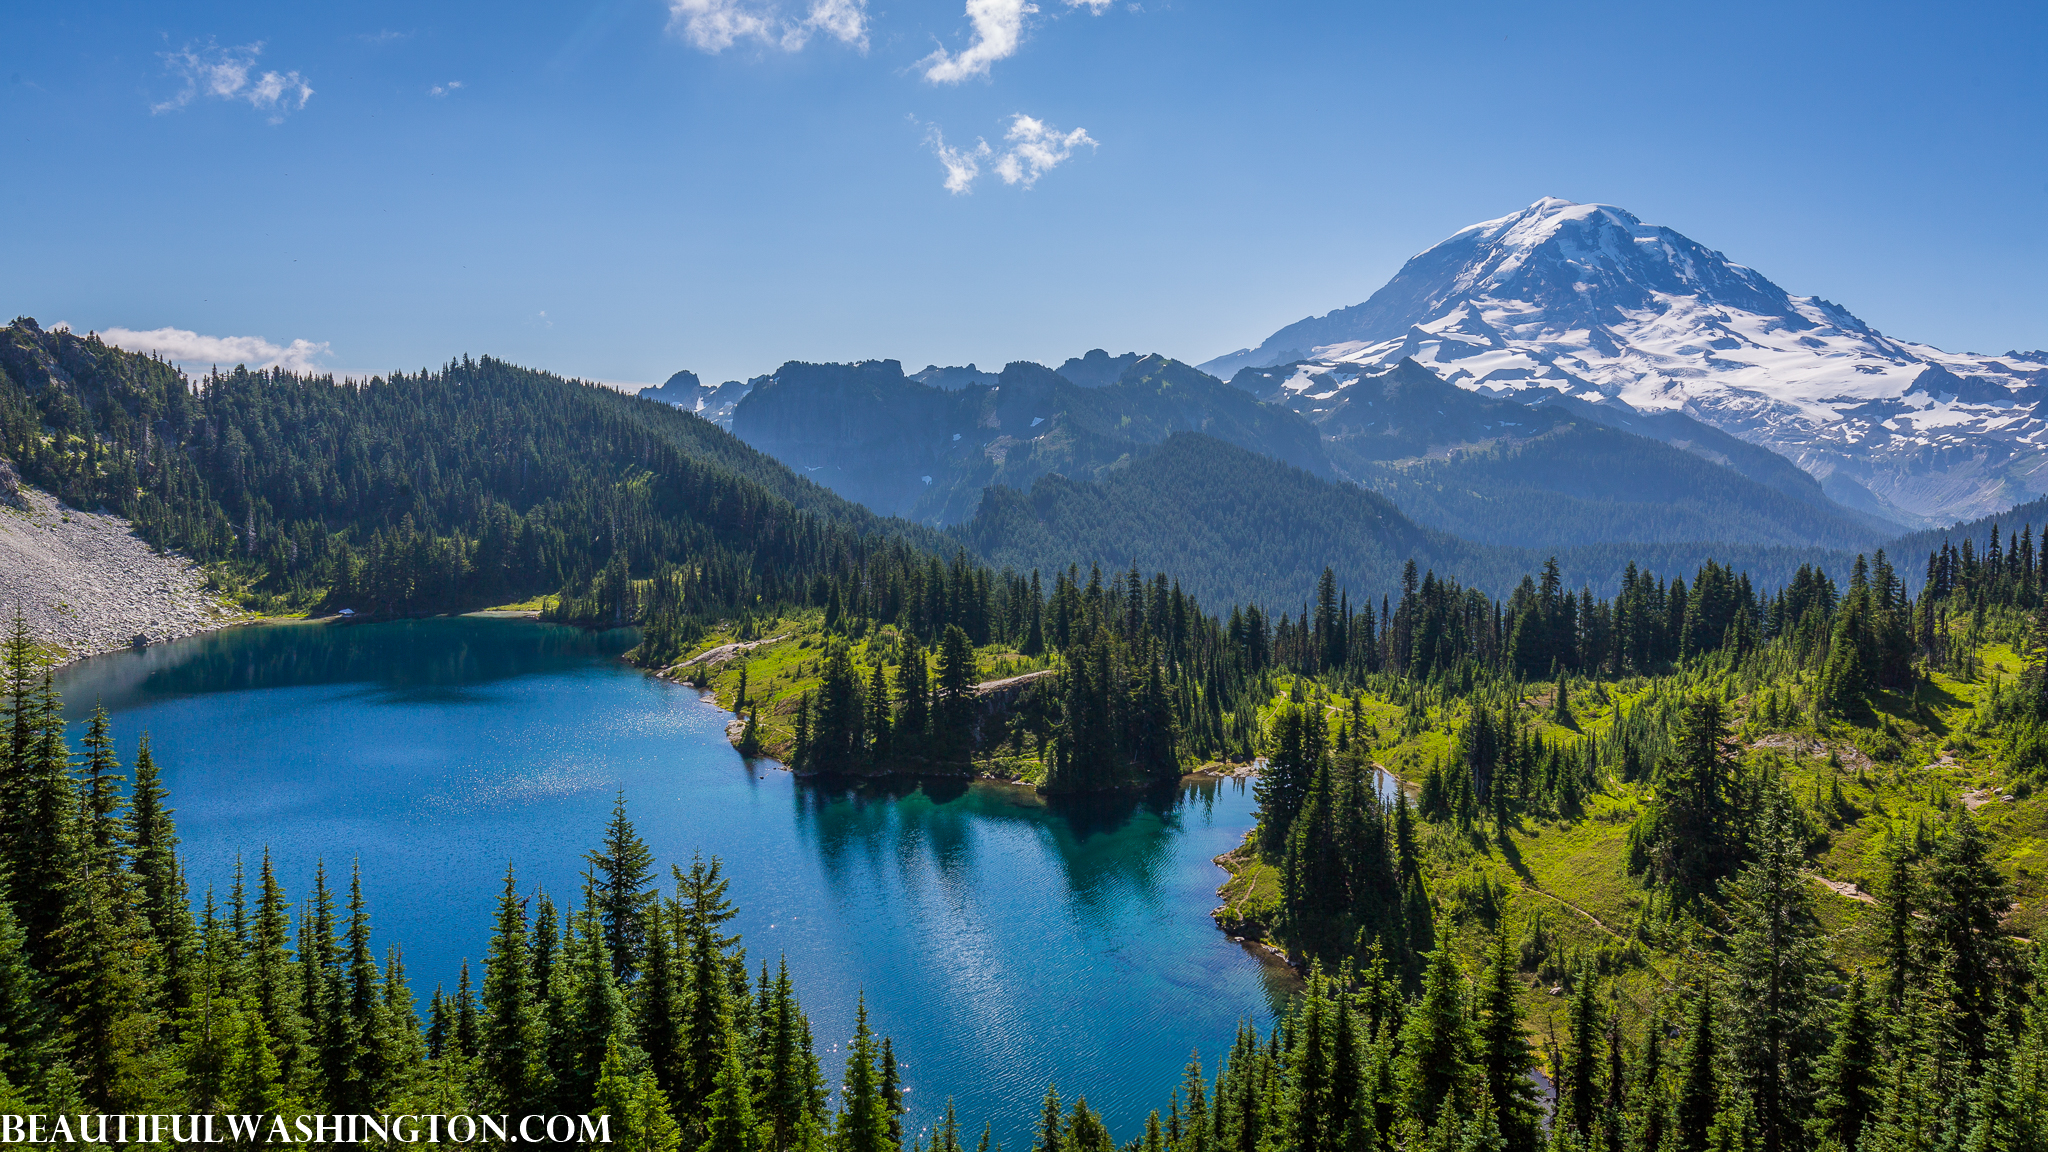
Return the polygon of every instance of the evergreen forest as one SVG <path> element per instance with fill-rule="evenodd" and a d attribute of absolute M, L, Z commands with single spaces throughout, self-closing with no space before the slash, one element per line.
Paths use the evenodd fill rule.
<path fill-rule="evenodd" d="M 148 540 L 198 556 L 227 593 L 269 610 L 423 613 L 522 602 L 563 623 L 640 628 L 633 659 L 651 673 L 701 684 L 741 719 L 740 748 L 812 774 L 989 776 L 1070 792 L 1171 788 L 1185 773 L 1257 767 L 1258 826 L 1228 857 L 1218 927 L 1288 957 L 1302 985 L 1275 1027 L 1198 1058 L 1140 1131 L 1111 1133 L 1078 1083 L 1047 1085 L 1032 1152 L 1884 1152 L 2048 1148 L 2048 758 L 2048 549 L 2031 521 L 1993 524 L 1866 555 L 1611 556 L 1598 582 L 1571 555 L 1472 554 L 1484 577 L 1417 547 L 1384 549 L 1385 582 L 1358 584 L 1305 554 L 1286 559 L 1284 598 L 1237 600 L 1158 567 L 1006 555 L 863 512 L 691 416 L 603 389 L 483 359 L 354 382 L 236 369 L 189 387 L 170 366 L 18 320 L 0 346 L 0 447 L 32 484 L 131 518 Z M 474 974 L 418 998 L 396 947 L 378 952 L 358 875 L 288 894 L 260 853 L 224 892 L 189 890 L 168 795 L 147 743 L 122 757 L 103 714 L 71 731 L 55 696 L 51 651 L 17 621 L 4 643 L 5 734 L 0 736 L 0 1114 L 571 1114 L 606 1118 L 613 1146 L 669 1152 L 957 1152 L 993 1119 L 951 1116 L 929 1138 L 906 1130 L 896 1047 L 860 1026 L 833 1086 L 788 976 L 742 950 L 718 860 L 655 863 L 620 802 L 591 849 L 582 893 L 537 893 L 508 874 Z M 350 1134 L 369 1148 L 404 1143 L 389 1127 Z"/>

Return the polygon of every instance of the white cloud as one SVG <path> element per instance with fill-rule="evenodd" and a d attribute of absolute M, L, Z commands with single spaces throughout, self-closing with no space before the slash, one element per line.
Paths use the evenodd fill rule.
<path fill-rule="evenodd" d="M 868 45 L 866 0 L 810 0 L 805 16 L 798 20 L 785 15 L 776 0 L 668 0 L 670 11 L 669 29 L 703 52 L 719 53 L 741 41 L 754 41 L 793 52 L 804 48 L 814 34 L 821 33 L 865 52 Z"/>
<path fill-rule="evenodd" d="M 451 81 L 443 85 L 437 85 L 429 88 L 429 94 L 435 97 L 444 97 L 451 92 L 462 88 L 464 84 L 460 81 Z"/>
<path fill-rule="evenodd" d="M 225 49 L 210 40 L 203 46 L 162 54 L 168 70 L 182 78 L 185 85 L 169 99 L 151 106 L 153 115 L 179 110 L 201 97 L 247 102 L 256 109 L 270 114 L 270 123 L 279 123 L 288 113 L 304 108 L 314 91 L 299 72 L 266 71 L 253 75 L 263 46 L 261 42 Z"/>
<path fill-rule="evenodd" d="M 965 11 L 973 26 L 974 39 L 968 48 L 954 56 L 940 48 L 920 62 L 929 65 L 924 78 L 935 83 L 957 83 L 973 76 L 987 76 L 992 62 L 1014 55 L 1021 41 L 1024 17 L 1039 10 L 1026 0 L 967 0 Z"/>
<path fill-rule="evenodd" d="M 935 126 L 930 126 L 926 134 L 926 142 L 941 162 L 947 173 L 944 183 L 946 190 L 957 195 L 971 191 L 972 182 L 980 175 L 980 160 L 992 155 L 992 150 L 985 140 L 978 140 L 974 146 L 967 148 L 953 148 L 945 144 L 941 131 Z"/>
<path fill-rule="evenodd" d="M 1114 4 L 1116 0 L 1065 0 L 1067 6 L 1075 8 L 1086 7 L 1095 15 L 1100 15 L 1109 10 Z"/>
<path fill-rule="evenodd" d="M 1041 175 L 1069 159 L 1080 146 L 1096 148 L 1100 145 L 1080 127 L 1063 134 L 1039 120 L 1016 113 L 1011 127 L 1004 137 L 1012 146 L 996 160 L 995 170 L 1006 184 L 1032 186 Z"/>
<path fill-rule="evenodd" d="M 330 343 L 295 339 L 286 347 L 255 336 L 211 336 L 169 327 L 141 332 L 113 326 L 97 332 L 103 342 L 136 352 L 157 354 L 181 367 L 202 372 L 214 366 L 231 367 L 237 364 L 260 368 L 281 367 L 289 371 L 302 373 L 322 370 L 317 359 L 331 355 Z"/>
<path fill-rule="evenodd" d="M 937 126 L 929 126 L 924 139 L 947 171 L 943 186 L 954 195 L 968 193 L 981 172 L 984 161 L 1005 184 L 1032 187 L 1040 177 L 1069 159 L 1081 147 L 1097 148 L 1100 144 L 1080 128 L 1063 133 L 1037 119 L 1017 113 L 1004 137 L 1006 147 L 999 151 L 980 137 L 973 146 L 949 147 Z"/>

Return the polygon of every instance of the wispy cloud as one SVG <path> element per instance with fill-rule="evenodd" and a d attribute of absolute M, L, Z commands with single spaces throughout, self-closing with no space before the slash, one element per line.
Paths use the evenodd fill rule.
<path fill-rule="evenodd" d="M 935 83 L 957 83 L 974 76 L 987 76 L 992 63 L 1015 54 L 1021 42 L 1024 18 L 1039 10 L 1026 0 L 967 0 L 965 11 L 973 27 L 974 38 L 969 47 L 956 55 L 940 48 L 920 62 L 927 66 L 924 78 Z"/>
<path fill-rule="evenodd" d="M 1087 7 L 1094 15 L 1100 15 L 1109 10 L 1114 4 L 1116 0 L 1064 0 L 1068 7 L 1075 8 Z"/>
<path fill-rule="evenodd" d="M 946 190 L 957 195 L 970 191 L 981 170 L 980 162 L 992 155 L 992 150 L 985 140 L 980 139 L 971 147 L 952 147 L 947 145 L 939 128 L 935 125 L 927 127 L 925 142 L 932 149 L 946 171 L 944 186 Z"/>
<path fill-rule="evenodd" d="M 169 327 L 143 331 L 114 327 L 98 330 L 101 341 L 132 351 L 157 354 L 184 368 L 201 372 L 215 365 L 226 366 L 243 365 L 261 368 L 281 367 L 294 373 L 322 370 L 318 359 L 331 355 L 330 342 L 295 339 L 284 347 L 257 336 L 212 336 Z"/>
<path fill-rule="evenodd" d="M 1080 127 L 1064 133 L 1031 116 L 1015 113 L 1000 150 L 979 137 L 972 146 L 948 146 L 937 126 L 928 126 L 924 139 L 946 170 L 944 188 L 955 195 L 968 193 L 985 165 L 1006 184 L 1031 188 L 1042 175 L 1070 159 L 1081 147 L 1096 148 L 1100 145 Z"/>
<path fill-rule="evenodd" d="M 169 99 L 151 106 L 153 115 L 183 109 L 196 99 L 207 98 L 246 102 L 259 111 L 268 113 L 271 124 L 280 123 L 290 112 L 305 108 L 314 91 L 299 72 L 257 71 L 257 60 L 264 48 L 261 42 L 225 49 L 210 40 L 205 45 L 162 54 L 167 70 L 183 79 L 183 87 Z"/>
<path fill-rule="evenodd" d="M 1012 146 L 997 158 L 994 169 L 1006 184 L 1031 187 L 1040 176 L 1066 161 L 1083 145 L 1095 149 L 1100 145 L 1080 127 L 1064 134 L 1034 118 L 1017 113 L 1004 139 Z"/>
<path fill-rule="evenodd" d="M 704 52 L 716 54 L 746 40 L 794 52 L 804 48 L 813 36 L 820 33 L 865 52 L 868 45 L 866 0 L 811 0 L 801 19 L 784 14 L 776 0 L 668 0 L 670 12 L 669 30 Z"/>
<path fill-rule="evenodd" d="M 430 95 L 436 97 L 444 97 L 453 91 L 461 89 L 464 84 L 460 81 L 450 81 L 443 85 L 435 85 L 428 90 Z"/>

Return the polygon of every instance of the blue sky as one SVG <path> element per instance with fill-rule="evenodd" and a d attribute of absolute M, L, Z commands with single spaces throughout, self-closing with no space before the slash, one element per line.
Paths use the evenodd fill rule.
<path fill-rule="evenodd" d="M 899 358 L 908 365 L 1060 360 L 1096 346 L 1202 360 L 1260 339 L 1284 323 L 1364 299 L 1410 255 L 1466 224 L 1510 212 L 1544 195 L 1617 204 L 1754 266 L 1793 292 L 1826 295 L 1892 335 L 1983 353 L 2048 346 L 2048 5 L 1223 3 L 1189 0 L 575 0 L 551 4 L 13 4 L 0 39 L 0 95 L 9 129 L 0 309 L 78 328 L 191 331 L 191 350 L 365 373 L 485 353 L 592 379 L 648 383 L 686 366 L 714 380 L 766 372 L 787 359 Z"/>

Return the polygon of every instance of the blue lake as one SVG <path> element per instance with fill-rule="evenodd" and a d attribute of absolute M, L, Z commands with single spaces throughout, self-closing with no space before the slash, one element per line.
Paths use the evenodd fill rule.
<path fill-rule="evenodd" d="M 477 982 L 495 901 L 509 863 L 523 891 L 543 887 L 563 903 L 580 898 L 582 854 L 595 846 L 620 790 L 668 888 L 668 867 L 699 853 L 724 859 L 751 968 L 787 957 L 833 1085 L 859 994 L 907 1067 L 912 1131 L 928 1126 L 951 1096 L 972 1131 L 991 1120 L 1006 1147 L 1023 1148 L 1048 1079 L 1104 1113 L 1120 1141 L 1140 1132 L 1146 1111 L 1163 1107 L 1192 1049 L 1212 1072 L 1241 1019 L 1268 1026 L 1292 978 L 1216 931 L 1208 915 L 1224 873 L 1212 862 L 1252 825 L 1253 796 L 1244 781 L 1200 782 L 1158 798 L 1045 801 L 1027 789 L 985 784 L 822 786 L 737 756 L 722 734 L 728 717 L 690 689 L 653 680 L 616 659 L 634 638 L 495 618 L 447 618 L 386 624 L 290 624 L 239 629 L 75 663 L 59 674 L 69 716 L 80 721 L 99 703 L 112 713 L 124 764 L 146 728 L 166 773 L 196 901 L 212 886 L 224 902 L 238 853 L 252 881 L 265 847 L 293 899 L 307 895 L 319 859 L 345 898 L 349 866 L 359 860 L 379 944 L 398 943 L 422 1000 L 470 959 Z"/>

